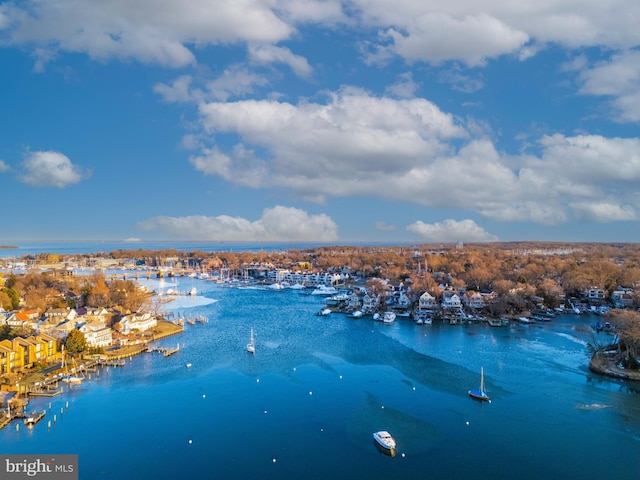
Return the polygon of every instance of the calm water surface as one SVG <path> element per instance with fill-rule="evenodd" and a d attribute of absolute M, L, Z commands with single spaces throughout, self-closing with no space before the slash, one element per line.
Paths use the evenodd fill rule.
<path fill-rule="evenodd" d="M 0 432 L 0 450 L 7 453 L 78 453 L 81 479 L 153 479 L 410 478 L 548 479 L 637 479 L 640 468 L 640 387 L 593 375 L 587 370 L 590 317 L 564 316 L 544 324 L 505 327 L 432 325 L 423 327 L 401 317 L 391 326 L 337 314 L 316 316 L 323 299 L 290 291 L 221 288 L 212 283 L 180 278 L 180 291 L 196 286 L 202 295 L 216 302 L 178 311 L 186 316 L 206 315 L 208 324 L 186 325 L 185 333 L 162 340 L 162 346 L 181 346 L 179 353 L 167 358 L 153 352 L 134 357 L 123 368 L 112 368 L 57 397 L 31 400 L 31 409 L 50 411 L 34 429 L 10 426 Z M 378 452 L 372 440 L 373 431 L 388 429 L 398 441 L 397 455 L 393 458 Z M 467 391 L 478 386 L 482 366 L 491 405 L 469 400 Z M 253 357 L 245 351 L 251 326 L 255 331 L 257 352 Z M 58 418 L 51 428 L 46 425 L 55 412 Z"/>

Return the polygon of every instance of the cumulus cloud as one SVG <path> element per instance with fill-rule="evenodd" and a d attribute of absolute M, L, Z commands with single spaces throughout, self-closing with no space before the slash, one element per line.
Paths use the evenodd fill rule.
<path fill-rule="evenodd" d="M 19 180 L 28 185 L 35 186 L 64 188 L 70 185 L 78 183 L 84 178 L 88 178 L 89 174 L 85 172 L 78 166 L 72 163 L 68 157 L 61 153 L 53 151 L 37 151 L 28 153 L 20 165 L 21 171 L 18 176 Z"/>
<path fill-rule="evenodd" d="M 283 63 L 290 67 L 297 76 L 304 77 L 309 77 L 312 73 L 312 69 L 307 60 L 303 57 L 292 53 L 290 49 L 273 45 L 268 45 L 262 44 L 260 45 L 251 45 L 249 48 L 249 56 L 251 61 L 256 64 L 261 65 L 277 63 Z"/>
<path fill-rule="evenodd" d="M 640 44 L 640 31 L 637 27 L 640 5 L 636 0 L 585 0 L 578 3 L 562 0 L 550 0 L 543 2 L 520 2 L 453 0 L 409 1 L 385 0 L 276 0 L 269 2 L 257 0 L 190 0 L 188 9 L 182 0 L 139 0 L 132 2 L 109 0 L 86 2 L 75 0 L 27 0 L 0 4 L 0 29 L 5 43 L 48 49 L 48 56 L 37 59 L 39 68 L 58 51 L 82 52 L 96 59 L 129 59 L 172 67 L 182 67 L 196 62 L 192 47 L 239 43 L 273 45 L 293 39 L 307 24 L 330 30 L 347 26 L 359 32 L 381 31 L 385 35 L 369 44 L 378 61 L 390 55 L 399 55 L 409 62 L 424 61 L 435 64 L 456 59 L 468 65 L 482 65 L 489 59 L 511 53 L 523 60 L 534 54 L 546 44 L 553 43 L 571 49 L 602 47 L 613 50 L 630 49 Z M 309 72 L 306 61 L 282 47 L 271 47 L 256 53 L 290 65 L 300 76 Z"/>
<path fill-rule="evenodd" d="M 583 71 L 580 76 L 581 87 L 580 93 L 598 96 L 603 96 L 609 98 L 613 116 L 620 121 L 631 122 L 640 122 L 640 51 L 634 50 L 614 55 L 609 59 Z"/>
<path fill-rule="evenodd" d="M 422 241 L 429 242 L 454 242 L 458 241 L 469 242 L 481 242 L 498 241 L 498 237 L 494 236 L 478 225 L 473 220 L 467 219 L 459 221 L 448 219 L 438 223 L 428 224 L 421 221 L 417 221 L 407 226 L 407 230 L 419 236 Z"/>
<path fill-rule="evenodd" d="M 415 93 L 419 86 L 414 80 L 411 72 L 406 72 L 398 76 L 396 83 L 391 85 L 386 88 L 386 92 L 391 95 L 400 98 L 409 98 L 413 97 Z"/>
<path fill-rule="evenodd" d="M 2 173 L 6 172 L 10 170 L 10 166 L 0 159 L 0 173 Z"/>
<path fill-rule="evenodd" d="M 544 136 L 535 144 L 539 154 L 508 155 L 499 151 L 474 122 L 462 123 L 424 99 L 403 100 L 372 96 L 361 90 L 344 88 L 330 95 L 326 103 L 301 102 L 297 104 L 273 101 L 210 102 L 201 104 L 201 140 L 212 143 L 190 158 L 192 165 L 204 174 L 218 176 L 232 183 L 252 188 L 287 188 L 298 197 L 322 203 L 329 197 L 367 196 L 422 205 L 433 208 L 470 209 L 494 221 L 529 221 L 549 225 L 561 224 L 574 219 L 587 217 L 601 221 L 633 219 L 637 214 L 640 203 L 635 187 L 640 180 L 640 139 L 608 138 L 596 135 Z M 223 148 L 215 142 L 219 134 L 236 136 L 238 142 L 231 148 Z"/>
<path fill-rule="evenodd" d="M 214 217 L 202 216 L 173 217 L 161 216 L 149 219 L 139 223 L 138 227 L 143 230 L 161 232 L 173 238 L 179 238 L 191 240 L 211 241 L 335 241 L 338 237 L 337 224 L 326 214 L 310 215 L 306 212 L 296 208 L 280 206 L 264 209 L 261 219 L 252 222 L 245 218 L 222 215 Z"/>
<path fill-rule="evenodd" d="M 479 66 L 484 64 L 488 58 L 517 51 L 530 39 L 526 33 L 513 28 L 493 16 L 485 14 L 471 15 L 457 18 L 442 12 L 426 13 L 405 23 L 405 32 L 391 27 L 385 34 L 391 42 L 390 49 L 410 62 L 425 61 L 436 64 L 449 60 L 458 60 L 470 66 Z"/>
<path fill-rule="evenodd" d="M 295 28 L 280 19 L 274 8 L 258 0 L 221 0 L 214 2 L 207 0 L 191 0 L 187 9 L 181 0 L 166 0 L 160 3 L 154 0 L 138 0 L 134 2 L 124 2 L 120 0 L 102 0 L 98 2 L 79 2 L 75 0 L 61 0 L 54 2 L 46 0 L 31 0 L 20 4 L 6 6 L 3 11 L 5 35 L 10 43 L 30 45 L 48 45 L 64 51 L 85 53 L 95 59 L 133 59 L 146 63 L 154 63 L 170 67 L 181 67 L 195 62 L 195 57 L 186 44 L 210 45 L 250 41 L 265 42 L 276 42 L 289 38 Z"/>

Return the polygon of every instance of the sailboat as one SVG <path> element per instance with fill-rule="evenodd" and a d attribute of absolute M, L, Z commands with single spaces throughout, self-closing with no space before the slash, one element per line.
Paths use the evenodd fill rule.
<path fill-rule="evenodd" d="M 63 373 L 61 379 L 64 382 L 70 384 L 78 384 L 82 383 L 82 378 L 76 375 L 70 375 L 68 372 L 68 366 L 65 362 L 64 349 L 64 345 L 62 348 L 62 361 L 61 366 Z M 75 367 L 75 361 L 76 360 L 72 359 L 74 363 Z M 74 368 L 74 371 L 78 369 Z"/>
<path fill-rule="evenodd" d="M 254 354 L 255 352 L 255 346 L 254 337 L 253 328 L 251 328 L 250 338 L 250 342 L 248 343 L 246 347 L 248 352 Z"/>
<path fill-rule="evenodd" d="M 480 385 L 479 389 L 472 389 L 468 391 L 470 397 L 481 401 L 485 401 L 491 403 L 490 397 L 485 393 L 484 376 L 483 367 L 481 367 L 481 376 Z"/>

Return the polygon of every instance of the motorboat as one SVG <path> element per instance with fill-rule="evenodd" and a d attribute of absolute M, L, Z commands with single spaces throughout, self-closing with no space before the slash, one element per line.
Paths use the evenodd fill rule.
<path fill-rule="evenodd" d="M 310 293 L 313 295 L 334 295 L 338 294 L 338 290 L 334 287 L 321 284 L 320 284 Z"/>
<path fill-rule="evenodd" d="M 395 452 L 396 444 L 395 440 L 388 431 L 382 431 L 374 432 L 373 437 L 377 444 L 384 449 L 389 451 L 393 454 Z"/>
<path fill-rule="evenodd" d="M 321 310 L 317 313 L 317 315 L 322 316 L 326 316 L 333 312 L 332 311 L 332 310 L 328 308 L 325 308 Z"/>
<path fill-rule="evenodd" d="M 395 313 L 391 311 L 387 311 L 383 313 L 382 319 L 383 323 L 391 323 L 395 321 L 396 317 L 396 313 Z"/>

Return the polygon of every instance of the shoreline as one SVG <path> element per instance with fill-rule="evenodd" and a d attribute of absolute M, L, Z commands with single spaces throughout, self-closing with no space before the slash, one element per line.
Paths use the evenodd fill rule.
<path fill-rule="evenodd" d="M 602 375 L 615 378 L 640 382 L 640 370 L 632 370 L 622 369 L 617 366 L 619 360 L 617 355 L 606 357 L 596 354 L 591 359 L 589 363 L 589 370 Z"/>

